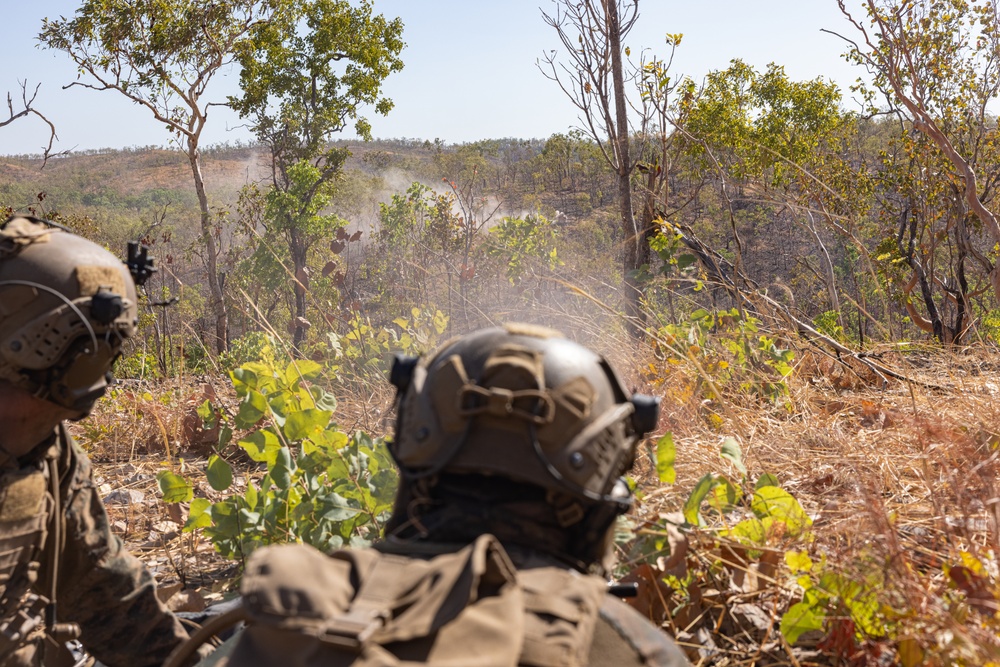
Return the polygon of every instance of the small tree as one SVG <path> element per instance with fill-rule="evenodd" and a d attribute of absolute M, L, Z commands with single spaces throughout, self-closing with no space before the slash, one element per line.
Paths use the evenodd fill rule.
<path fill-rule="evenodd" d="M 898 201 L 896 250 L 913 272 L 904 292 L 913 321 L 943 342 L 958 342 L 967 334 L 972 322 L 971 296 L 988 289 L 1000 300 L 1000 275 L 993 250 L 1000 242 L 1000 222 L 989 206 L 1000 180 L 998 164 L 1000 136 L 987 108 L 1000 91 L 1000 11 L 995 0 L 864 0 L 869 20 L 865 23 L 853 17 L 842 0 L 837 4 L 861 37 L 851 41 L 850 59 L 866 67 L 873 75 L 873 85 L 860 87 L 874 107 L 876 99 L 884 99 L 889 111 L 903 120 L 900 138 L 914 185 L 905 201 Z M 909 291 L 919 285 L 927 317 L 920 315 L 909 300 Z"/>
<path fill-rule="evenodd" d="M 371 105 L 377 114 L 388 114 L 393 103 L 381 93 L 381 84 L 390 73 L 401 70 L 402 22 L 374 15 L 370 1 L 365 0 L 355 7 L 345 0 L 282 1 L 281 19 L 259 24 L 253 29 L 253 39 L 243 43 L 239 55 L 243 95 L 229 99 L 233 107 L 249 122 L 260 141 L 270 149 L 272 169 L 267 224 L 286 239 L 294 277 L 294 344 L 302 343 L 307 328 L 306 297 L 308 289 L 307 260 L 310 246 L 342 224 L 336 216 L 322 215 L 322 206 L 349 153 L 346 149 L 327 146 L 331 137 L 345 129 L 351 120 L 360 137 L 370 140 L 370 125 L 361 112 L 364 105 Z"/>
<path fill-rule="evenodd" d="M 38 38 L 46 47 L 65 52 L 78 67 L 79 79 L 65 87 L 80 86 L 96 90 L 113 90 L 148 110 L 184 147 L 191 169 L 201 213 L 201 231 L 212 309 L 216 322 L 216 349 L 221 353 L 227 346 L 227 319 L 222 285 L 217 267 L 221 232 L 213 224 L 202 169 L 200 141 L 212 103 L 204 97 L 211 82 L 224 66 L 232 62 L 235 52 L 254 28 L 276 17 L 278 4 L 267 0 L 216 0 L 210 3 L 181 0 L 85 0 L 73 18 L 46 19 Z"/>

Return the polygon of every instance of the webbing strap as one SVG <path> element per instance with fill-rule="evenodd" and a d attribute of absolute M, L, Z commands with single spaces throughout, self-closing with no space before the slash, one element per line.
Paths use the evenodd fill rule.
<path fill-rule="evenodd" d="M 347 612 L 327 620 L 324 624 L 322 641 L 349 648 L 360 649 L 368 639 L 390 619 L 392 607 L 402 592 L 401 578 L 397 576 L 400 565 L 396 557 L 384 555 L 373 560 L 372 564 L 361 578 L 361 585 Z"/>
<path fill-rule="evenodd" d="M 12 653 L 21 647 L 35 634 L 43 629 L 42 620 L 48 599 L 34 594 L 30 594 L 23 598 L 23 603 L 16 611 L 13 616 L 8 616 L 0 621 L 0 663 L 4 662 Z"/>

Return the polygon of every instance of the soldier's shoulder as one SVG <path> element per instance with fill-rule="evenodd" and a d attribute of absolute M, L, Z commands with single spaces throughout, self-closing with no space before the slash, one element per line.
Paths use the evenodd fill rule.
<path fill-rule="evenodd" d="M 608 595 L 601 605 L 590 655 L 589 665 L 614 665 L 618 667 L 631 667 L 636 664 L 645 667 L 682 667 L 690 665 L 683 652 L 667 634 L 618 598 Z"/>

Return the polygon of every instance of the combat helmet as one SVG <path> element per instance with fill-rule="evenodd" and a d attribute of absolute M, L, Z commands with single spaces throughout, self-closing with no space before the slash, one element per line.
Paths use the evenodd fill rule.
<path fill-rule="evenodd" d="M 548 328 L 510 323 L 503 327 L 489 328 L 446 342 L 437 353 L 420 359 L 396 358 L 391 379 L 400 392 L 395 436 L 390 448 L 401 471 L 401 495 L 421 481 L 425 486 L 443 473 L 502 479 L 545 490 L 547 500 L 554 505 L 563 526 L 581 531 L 575 551 L 599 548 L 616 516 L 628 510 L 632 496 L 621 476 L 633 466 L 637 441 L 657 426 L 658 399 L 640 395 L 629 396 L 609 363 L 601 356 Z M 583 560 L 599 558 L 599 553 L 583 554 Z"/>
<path fill-rule="evenodd" d="M 0 379 L 60 406 L 86 415 L 107 387 L 113 362 L 120 353 L 122 342 L 134 333 L 137 322 L 137 296 L 135 284 L 125 263 L 100 246 L 48 221 L 24 216 L 10 218 L 0 226 Z"/>

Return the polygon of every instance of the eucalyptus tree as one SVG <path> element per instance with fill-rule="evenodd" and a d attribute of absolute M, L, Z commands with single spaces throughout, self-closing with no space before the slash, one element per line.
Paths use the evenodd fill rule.
<path fill-rule="evenodd" d="M 268 235 L 284 240 L 291 265 L 288 269 L 294 294 L 293 341 L 298 347 L 309 325 L 306 309 L 310 278 L 307 263 L 311 247 L 345 223 L 327 208 L 349 151 L 328 145 L 331 138 L 351 126 L 362 139 L 371 139 L 370 125 L 364 114 L 368 109 L 384 116 L 394 107 L 392 101 L 382 93 L 382 84 L 389 75 L 402 69 L 402 21 L 375 14 L 369 0 L 354 3 L 342 0 L 274 0 L 282 9 L 270 21 L 256 24 L 251 31 L 252 39 L 241 43 L 237 59 L 241 69 L 241 95 L 230 97 L 229 104 L 249 123 L 260 142 L 270 150 L 271 178 L 265 220 Z"/>
<path fill-rule="evenodd" d="M 44 46 L 66 53 L 78 67 L 78 79 L 65 87 L 78 86 L 100 91 L 115 91 L 144 108 L 184 147 L 190 165 L 201 213 L 200 226 L 212 309 L 215 319 L 215 345 L 221 353 L 227 346 L 227 319 L 222 281 L 218 270 L 220 228 L 213 221 L 202 169 L 201 138 L 212 104 L 224 104 L 224 100 L 213 101 L 205 95 L 214 78 L 231 62 L 253 29 L 281 16 L 282 4 L 276 0 L 215 0 L 209 3 L 198 0 L 85 0 L 71 18 L 45 19 L 38 38 Z"/>
<path fill-rule="evenodd" d="M 975 318 L 973 300 L 977 295 L 992 292 L 995 300 L 1000 298 L 1000 273 L 996 260 L 1000 239 L 1000 227 L 995 210 L 995 198 L 1000 179 L 1000 134 L 989 107 L 1000 91 L 1000 10 L 995 0 L 864 0 L 867 21 L 853 16 L 843 0 L 837 2 L 856 32 L 845 38 L 852 47 L 847 56 L 870 71 L 871 83 L 861 87 L 873 109 L 895 115 L 899 120 L 895 151 L 886 154 L 884 223 L 895 238 L 895 248 L 885 256 L 910 268 L 910 278 L 903 290 L 912 320 L 944 342 L 958 342 L 968 335 Z M 925 315 L 917 311 L 908 294 L 918 285 Z"/>
<path fill-rule="evenodd" d="M 617 176 L 620 224 L 624 247 L 622 267 L 629 331 L 635 336 L 639 332 L 641 292 L 637 277 L 644 255 L 644 230 L 638 229 L 633 208 L 631 179 L 638 161 L 630 143 L 635 128 L 643 135 L 648 116 L 640 114 L 640 129 L 630 124 L 628 95 L 637 76 L 635 69 L 628 66 L 629 49 L 624 43 L 638 19 L 638 0 L 554 0 L 555 8 L 551 13 L 542 12 L 545 22 L 555 29 L 565 50 L 561 61 L 557 51 L 550 51 L 543 59 L 542 72 L 558 84 L 580 113 L 583 128 L 599 147 L 605 159 Z"/>
<path fill-rule="evenodd" d="M 852 162 L 844 143 L 855 134 L 855 117 L 842 111 L 838 86 L 821 78 L 805 81 L 792 81 L 780 66 L 772 64 L 762 73 L 740 60 L 733 60 L 729 68 L 709 73 L 700 91 L 692 92 L 681 102 L 683 122 L 679 123 L 681 147 L 702 173 L 714 173 L 728 211 L 737 268 L 742 264 L 744 247 L 737 210 L 768 210 L 766 218 L 772 222 L 784 212 L 811 237 L 822 260 L 819 270 L 807 267 L 823 279 L 831 311 L 840 321 L 841 307 L 834 261 L 817 221 L 834 230 L 867 257 L 867 247 L 857 222 L 866 210 L 867 200 L 863 195 L 870 190 L 867 170 Z M 794 240 L 787 238 L 782 246 L 764 248 L 765 255 L 794 254 Z"/>

